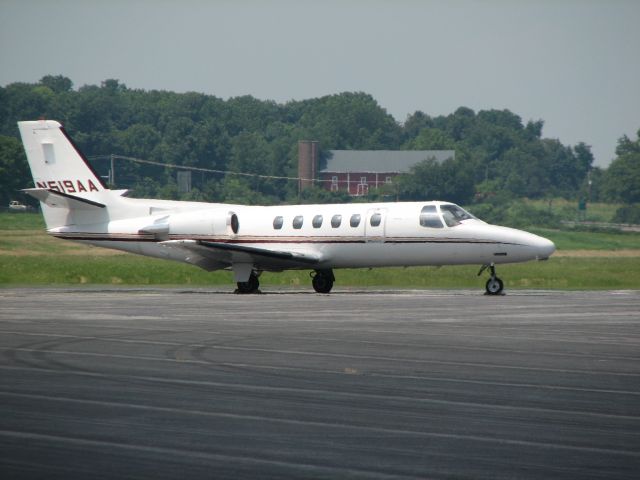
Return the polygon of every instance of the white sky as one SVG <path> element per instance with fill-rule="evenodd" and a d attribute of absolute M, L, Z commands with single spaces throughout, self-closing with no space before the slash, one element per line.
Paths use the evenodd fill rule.
<path fill-rule="evenodd" d="M 33 83 L 48 74 L 68 76 L 76 88 L 114 77 L 132 88 L 203 92 L 225 98 L 247 94 L 280 102 L 305 99 L 346 91 L 365 91 L 400 122 L 417 109 L 433 116 L 452 113 L 461 105 L 474 109 L 507 108 L 526 120 L 545 120 L 543 135 L 573 146 L 581 140 L 593 146 L 597 165 L 607 165 L 613 157 L 618 138 L 624 133 L 633 138 L 640 125 L 640 1 L 541 0 L 431 1 L 334 0 L 322 1 L 292 0 L 271 1 L 139 0 L 0 0 L 0 86 L 19 81 Z"/>

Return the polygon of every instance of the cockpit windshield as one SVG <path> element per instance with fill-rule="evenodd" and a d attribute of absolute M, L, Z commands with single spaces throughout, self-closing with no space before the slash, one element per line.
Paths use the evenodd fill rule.
<path fill-rule="evenodd" d="M 452 227 L 460 224 L 463 220 L 476 219 L 475 217 L 460 207 L 454 204 L 441 204 L 440 208 L 443 218 L 445 222 L 448 227 Z"/>

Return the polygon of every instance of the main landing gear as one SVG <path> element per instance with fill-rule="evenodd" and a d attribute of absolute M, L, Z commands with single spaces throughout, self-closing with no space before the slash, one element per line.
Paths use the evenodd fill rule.
<path fill-rule="evenodd" d="M 311 272 L 310 276 L 312 277 L 312 283 L 314 290 L 318 293 L 329 293 L 332 289 L 335 278 L 333 273 L 331 269 L 327 270 L 318 270 Z"/>
<path fill-rule="evenodd" d="M 479 277 L 488 267 L 490 270 L 490 277 L 486 283 L 486 295 L 498 295 L 502 294 L 504 287 L 503 281 L 496 276 L 495 267 L 493 263 L 489 264 L 486 264 L 482 266 L 478 274 Z"/>
<path fill-rule="evenodd" d="M 252 271 L 249 278 L 246 282 L 237 282 L 237 288 L 236 292 L 242 294 L 250 294 L 259 292 L 259 273 Z"/>
<path fill-rule="evenodd" d="M 326 270 L 317 270 L 311 273 L 313 287 L 316 292 L 325 294 L 331 292 L 335 279 L 332 269 Z M 245 282 L 237 282 L 237 288 L 236 293 L 241 294 L 248 294 L 259 293 L 259 276 L 261 272 L 252 271 L 247 281 Z"/>

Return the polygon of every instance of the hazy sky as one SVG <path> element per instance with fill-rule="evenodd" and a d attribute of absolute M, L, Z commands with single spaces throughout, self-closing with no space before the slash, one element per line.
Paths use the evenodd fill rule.
<path fill-rule="evenodd" d="M 489 0 L 485 1 L 364 1 L 358 0 L 324 1 L 84 0 L 0 0 L 0 86 L 17 81 L 35 82 L 46 74 L 62 74 L 72 79 L 75 88 L 114 77 L 132 88 L 203 92 L 225 98 L 247 94 L 280 102 L 305 99 L 346 91 L 367 91 L 400 122 L 418 109 L 432 116 L 453 113 L 460 105 L 474 109 L 507 108 L 526 120 L 545 120 L 543 135 L 573 145 L 581 141 L 592 145 L 597 164 L 607 165 L 613 157 L 617 139 L 624 134 L 634 136 L 640 125 L 640 1 Z"/>

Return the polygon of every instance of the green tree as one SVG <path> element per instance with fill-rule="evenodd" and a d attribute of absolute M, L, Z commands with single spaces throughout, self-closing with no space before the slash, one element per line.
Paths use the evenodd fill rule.
<path fill-rule="evenodd" d="M 432 158 L 413 166 L 409 174 L 399 176 L 399 190 L 400 198 L 406 200 L 444 200 L 463 204 L 471 201 L 474 195 L 474 186 L 472 177 L 469 171 L 465 169 L 460 160 L 450 159 L 440 164 Z"/>
<path fill-rule="evenodd" d="M 620 156 L 627 154 L 635 154 L 640 153 L 640 128 L 636 134 L 637 137 L 636 140 L 632 140 L 625 134 L 618 140 L 618 144 L 616 148 L 616 155 Z"/>
<path fill-rule="evenodd" d="M 297 123 L 323 145 L 333 149 L 374 149 L 397 148 L 400 140 L 401 129 L 392 116 L 385 111 L 370 95 L 360 92 L 347 92 L 328 96 L 306 101 L 293 108 L 299 108 L 304 112 Z"/>
<path fill-rule="evenodd" d="M 544 120 L 539 120 L 535 121 L 529 120 L 525 128 L 525 132 L 530 135 L 531 138 L 538 138 L 538 139 L 542 138 L 542 132 L 544 124 Z"/>
<path fill-rule="evenodd" d="M 475 111 L 467 107 L 459 107 L 453 114 L 444 119 L 445 123 L 444 127 L 445 127 L 450 137 L 457 141 L 461 141 L 465 139 L 476 122 Z M 436 121 L 436 125 L 441 122 Z"/>
<path fill-rule="evenodd" d="M 274 157 L 269 144 L 262 134 L 254 133 L 242 133 L 231 140 L 231 158 L 228 166 L 229 170 L 234 172 L 268 176 L 283 176 Z M 262 178 L 257 177 L 245 177 L 239 180 L 241 184 L 249 186 L 263 204 L 267 201 L 278 201 L 279 197 L 280 182 L 275 179 Z"/>
<path fill-rule="evenodd" d="M 117 154 L 186 166 L 290 177 L 297 176 L 297 141 L 303 139 L 319 140 L 323 154 L 330 149 L 452 149 L 456 151 L 455 167 L 441 181 L 448 185 L 445 191 L 436 190 L 436 185 L 407 183 L 405 195 L 422 196 L 426 188 L 444 198 L 457 195 L 454 183 L 479 185 L 478 190 L 520 196 L 545 197 L 551 194 L 571 198 L 584 193 L 586 177 L 593 160 L 589 147 L 583 143 L 569 149 L 558 141 L 542 138 L 543 120 L 530 121 L 524 126 L 519 116 L 507 110 L 473 110 L 462 106 L 452 114 L 433 117 L 416 110 L 401 126 L 371 95 L 361 92 L 348 92 L 281 104 L 245 96 L 224 100 L 210 95 L 129 89 L 117 79 L 107 79 L 99 85 L 85 85 L 74 91 L 71 79 L 58 75 L 45 75 L 37 84 L 15 83 L 0 88 L 0 135 L 17 138 L 16 121 L 43 117 L 61 120 L 87 156 Z M 199 192 L 196 196 L 219 200 L 246 195 L 247 188 L 255 198 L 270 202 L 292 202 L 298 199 L 297 183 L 293 181 L 240 178 L 226 179 L 219 175 L 201 173 L 193 175 L 193 185 Z M 153 178 L 160 184 L 153 190 L 175 197 L 171 182 L 176 173 L 164 168 L 119 161 L 116 178 L 119 188 L 140 184 L 145 177 Z M 618 166 L 607 177 L 591 168 L 592 194 L 599 194 L 608 177 L 613 184 Z M 619 158 L 637 153 L 637 141 L 623 136 L 619 145 Z M 607 195 L 619 197 L 616 188 L 610 187 Z M 449 166 L 433 167 L 438 174 Z M 473 185 L 464 191 L 474 192 Z"/>
<path fill-rule="evenodd" d="M 448 136 L 446 132 L 438 129 L 426 127 L 421 130 L 417 136 L 405 144 L 405 147 L 410 150 L 456 150 L 456 145 L 453 139 Z"/>
<path fill-rule="evenodd" d="M 616 152 L 618 156 L 613 161 L 608 168 L 605 174 L 603 189 L 606 197 L 613 201 L 620 201 L 628 204 L 640 202 L 640 130 L 638 130 L 636 140 L 631 140 L 625 135 L 619 140 Z"/>
<path fill-rule="evenodd" d="M 46 86 L 53 92 L 57 94 L 71 91 L 73 86 L 72 81 L 68 78 L 61 75 L 54 76 L 52 75 L 46 75 L 40 79 L 40 84 Z"/>
<path fill-rule="evenodd" d="M 501 177 L 502 187 L 514 197 L 531 197 L 538 198 L 543 196 L 550 190 L 551 186 L 549 177 L 546 165 L 537 158 L 534 153 L 522 148 L 512 148 L 503 155 L 499 164 L 504 171 Z"/>
<path fill-rule="evenodd" d="M 223 202 L 229 203 L 255 205 L 266 204 L 270 203 L 268 199 L 264 197 L 261 193 L 253 188 L 246 179 L 233 175 L 227 175 L 223 181 L 220 193 Z"/>
<path fill-rule="evenodd" d="M 20 189 L 27 188 L 32 184 L 31 176 L 27 166 L 26 157 L 21 142 L 14 137 L 0 136 L 0 200 L 2 205 L 7 206 L 8 202 L 14 199 Z"/>
<path fill-rule="evenodd" d="M 573 149 L 575 157 L 577 170 L 576 172 L 578 176 L 583 177 L 591 170 L 594 161 L 594 157 L 591 151 L 591 147 L 583 142 L 579 142 Z"/>
<path fill-rule="evenodd" d="M 557 139 L 544 139 L 543 144 L 545 153 L 546 163 L 549 169 L 548 178 L 557 195 L 570 196 L 574 196 L 580 186 L 585 175 L 586 171 L 580 168 L 571 148 L 563 145 Z"/>

